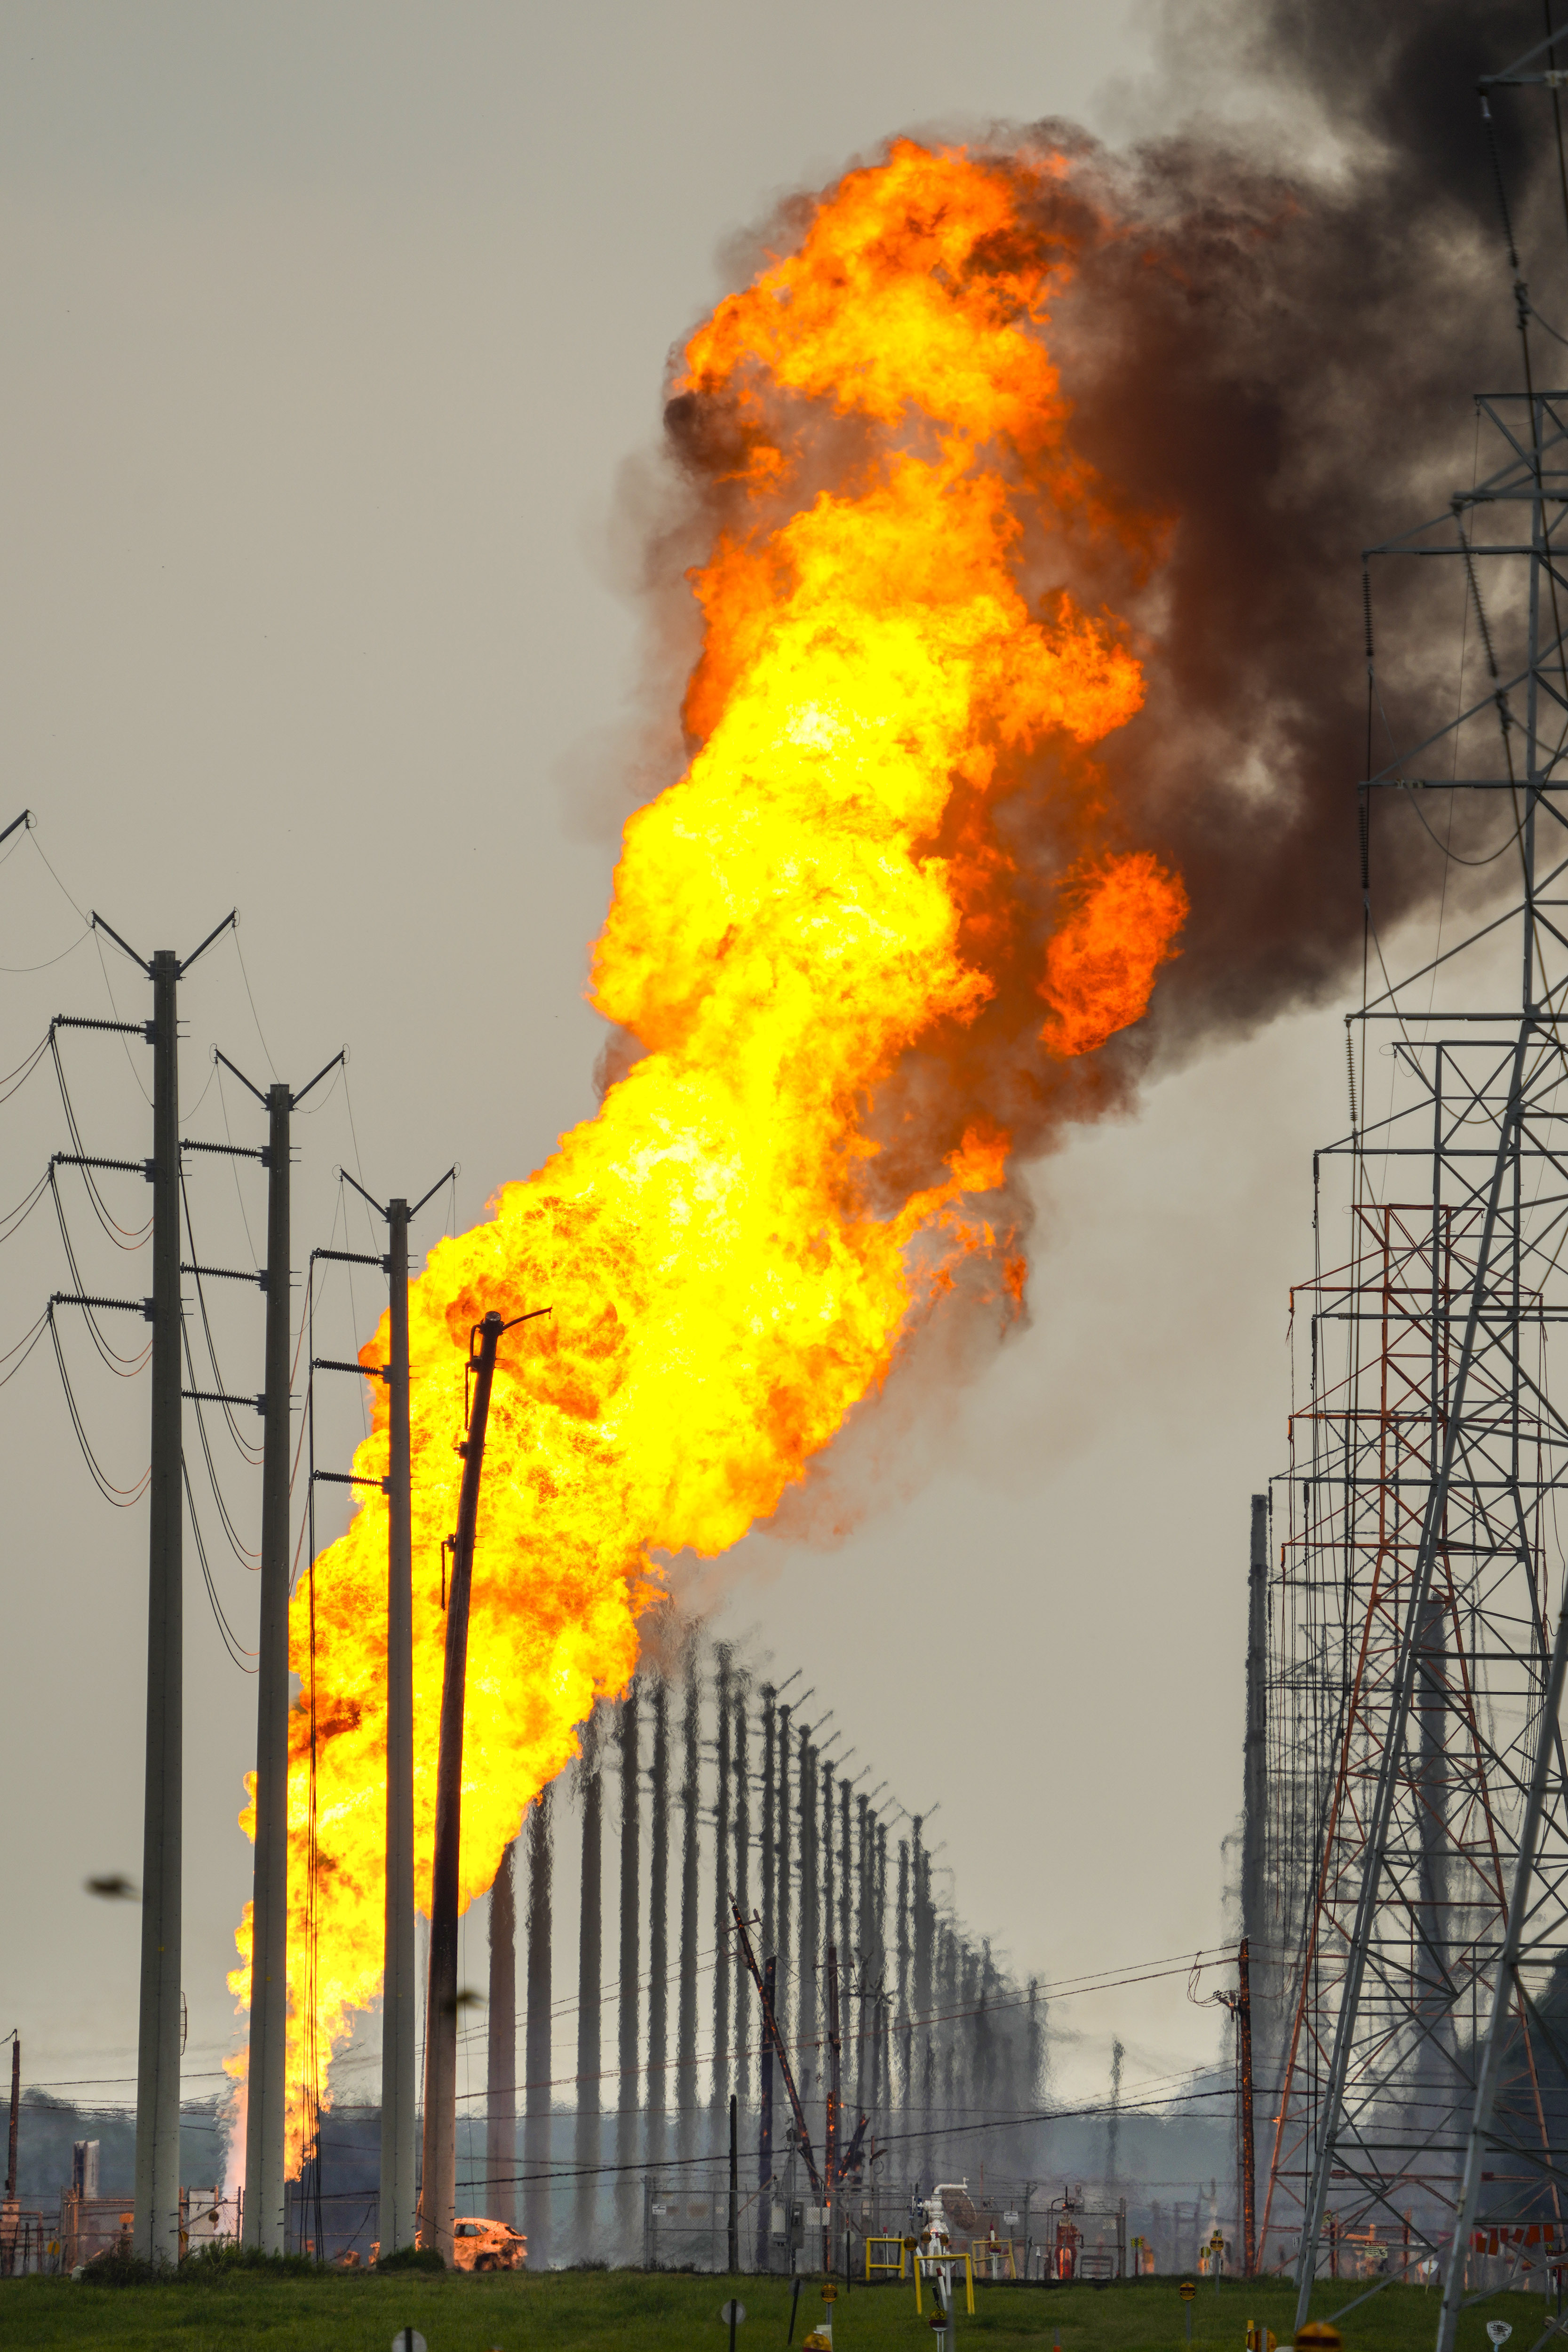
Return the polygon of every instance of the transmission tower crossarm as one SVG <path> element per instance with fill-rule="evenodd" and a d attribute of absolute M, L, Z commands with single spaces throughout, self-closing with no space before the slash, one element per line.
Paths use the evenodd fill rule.
<path fill-rule="evenodd" d="M 775 2055 L 795 2120 L 796 2140 L 818 2205 L 823 2204 L 822 2180 L 816 2166 L 803 2107 L 775 2017 L 773 2004 L 753 1953 L 746 1923 L 737 1902 L 731 1904 L 742 1960 L 756 1988 L 763 2016 L 764 2030 Z"/>
<path fill-rule="evenodd" d="M 1546 1788 L 1559 1732 L 1560 1713 L 1568 1663 L 1568 1583 L 1565 1580 L 1538 1736 L 1533 1771 L 1521 1832 L 1506 1931 L 1498 1963 L 1489 2024 L 1477 2079 L 1474 2110 L 1467 2144 L 1460 2197 L 1446 2275 L 1437 2338 L 1437 2352 L 1453 2352 L 1458 2316 L 1463 2306 L 1467 2249 L 1479 2200 L 1488 2141 L 1530 1907 L 1529 1895 L 1544 1814 Z"/>
<path fill-rule="evenodd" d="M 1323 2221 L 1373 1918 L 1380 1899 L 1385 1847 L 1401 1770 L 1417 1655 L 1436 1557 L 1440 1544 L 1505 1180 L 1522 1112 L 1525 1059 L 1535 1024 L 1528 1007 L 1520 1024 L 1475 1267 L 1462 1343 L 1455 1370 L 1438 1468 L 1427 1496 L 1410 1598 L 1401 1635 L 1374 1801 L 1365 1841 L 1366 1855 L 1347 1959 L 1299 2257 L 1295 2333 L 1306 2325 L 1316 2273 L 1318 2244 Z"/>

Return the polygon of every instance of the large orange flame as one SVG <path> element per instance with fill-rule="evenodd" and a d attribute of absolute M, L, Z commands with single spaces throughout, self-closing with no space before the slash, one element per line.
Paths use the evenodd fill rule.
<path fill-rule="evenodd" d="M 474 1579 L 462 1809 L 461 1901 L 484 1891 L 531 1799 L 569 1761 L 595 1698 L 625 1688 L 666 1556 L 720 1553 L 767 1514 L 891 1366 L 901 1339 L 963 1256 L 992 1265 L 1005 1311 L 1005 1219 L 964 1204 L 1003 1184 L 1009 1139 L 979 1099 L 896 1199 L 868 1121 L 881 1088 L 921 1041 L 964 1033 L 994 993 L 984 902 L 1007 894 L 1008 857 L 973 815 L 1053 742 L 1064 757 L 1061 930 L 1036 980 L 1050 1008 L 1041 1060 L 1083 1053 L 1140 1015 L 1186 909 L 1180 880 L 1105 839 L 1082 751 L 1139 709 L 1142 675 L 1120 625 L 1056 593 L 1030 607 L 1017 562 L 1026 515 L 1053 505 L 1109 529 L 1062 438 L 1067 412 L 1041 333 L 1047 299 L 1071 257 L 1025 226 L 1023 208 L 1053 161 L 998 161 L 901 143 L 820 201 L 797 247 L 719 308 L 688 347 L 672 423 L 729 453 L 706 469 L 722 509 L 709 561 L 691 577 L 706 631 L 686 710 L 696 750 L 682 779 L 630 820 L 592 977 L 595 1002 L 645 1053 L 532 1179 L 503 1187 L 489 1223 L 438 1245 L 412 1291 L 416 1801 L 420 1900 L 428 1898 L 443 1648 L 439 1547 L 456 1521 L 468 1335 L 484 1311 L 554 1310 L 506 1343 L 493 1396 Z M 323 2104 L 327 2059 L 378 1991 L 382 1964 L 386 1505 L 373 1494 L 294 1600 L 292 1665 L 315 1689 L 316 2032 L 304 2036 L 310 1723 L 303 1703 L 291 1720 L 289 1956 L 297 2085 L 310 2051 Z M 840 419 L 845 449 L 832 488 L 805 479 L 802 419 Z M 374 1427 L 354 1466 L 374 1480 L 387 1467 L 384 1389 L 374 1382 Z M 384 1361 L 384 1321 L 361 1360 Z"/>

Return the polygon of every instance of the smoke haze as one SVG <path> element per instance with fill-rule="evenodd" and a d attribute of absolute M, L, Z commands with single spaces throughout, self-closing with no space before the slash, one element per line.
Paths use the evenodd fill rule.
<path fill-rule="evenodd" d="M 965 142 L 1002 165 L 1051 150 L 1068 160 L 1028 208 L 1034 229 L 1072 266 L 1044 331 L 1072 413 L 1067 441 L 1094 482 L 1079 512 L 1037 509 L 1027 523 L 1020 566 L 1034 602 L 1062 590 L 1125 621 L 1147 679 L 1144 709 L 1083 759 L 1052 748 L 1023 766 L 985 850 L 1008 862 L 1009 955 L 984 959 L 1000 984 L 975 1023 L 922 1040 L 878 1108 L 892 1182 L 907 1181 L 899 1139 L 930 1160 L 952 1148 L 978 1095 L 1025 1150 L 1047 1148 L 1063 1122 L 1125 1103 L 1136 1075 L 1343 988 L 1363 951 L 1356 784 L 1368 758 L 1360 551 L 1441 509 L 1471 479 L 1474 392 L 1521 382 L 1520 348 L 1498 188 L 1474 86 L 1542 37 L 1530 7 L 1380 10 L 1243 5 L 1165 10 L 1155 82 L 1122 97 L 1129 139 L 1113 147 L 1058 119 Z M 1179 961 L 1162 973 L 1148 1019 L 1086 1062 L 1062 1064 L 1039 1051 L 1041 957 L 1062 915 L 1062 807 L 1099 795 L 1108 845 L 1148 846 L 1184 877 L 1192 904 Z M 659 512 L 649 542 L 659 672 L 689 667 L 697 644 L 685 570 L 730 522 L 745 420 L 686 395 L 671 402 L 666 427 L 685 503 Z M 1402 740 L 1453 716 L 1459 619 L 1452 566 L 1382 567 L 1376 583 L 1385 707 Z M 1555 255 L 1564 207 L 1550 100 L 1534 90 L 1498 98 L 1500 153 L 1527 278 L 1532 252 Z M 1383 935 L 1437 895 L 1444 864 L 1416 820 L 1374 821 L 1373 917 Z M 825 409 L 792 415 L 795 509 L 862 474 L 872 454 L 862 425 Z M 740 272 L 799 242 L 815 200 L 796 196 L 730 256 Z M 974 812 L 955 793 L 940 849 L 952 854 Z M 1381 715 L 1373 766 L 1389 757 Z"/>

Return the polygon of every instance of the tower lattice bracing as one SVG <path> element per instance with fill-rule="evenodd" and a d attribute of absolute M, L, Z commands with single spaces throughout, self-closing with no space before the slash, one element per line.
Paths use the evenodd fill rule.
<path fill-rule="evenodd" d="M 1542 394 L 1480 401 L 1481 465 L 1495 468 L 1437 521 L 1373 551 L 1379 565 L 1444 564 L 1464 605 L 1468 689 L 1437 724 L 1412 664 L 1395 665 L 1386 702 L 1367 646 L 1373 724 L 1390 753 L 1363 793 L 1363 883 L 1385 826 L 1422 824 L 1456 868 L 1440 942 L 1405 981 L 1389 982 L 1368 897 L 1368 990 L 1351 1023 L 1351 1132 L 1316 1162 L 1315 1272 L 1292 1297 L 1296 1374 L 1288 1475 L 1275 1482 L 1268 1618 L 1268 1773 L 1258 2080 L 1272 2113 L 1260 2260 L 1296 2268 L 1303 2319 L 1314 2280 L 1506 2249 L 1554 2244 L 1568 2210 L 1568 1842 L 1560 1737 L 1545 1708 L 1568 1534 L 1568 1382 L 1554 1376 L 1568 1309 L 1568 395 Z M 1461 2185 L 1520 1860 L 1541 1819 L 1540 1853 L 1521 1880 L 1529 1936 L 1507 1965 L 1486 2162 L 1461 2218 Z M 1542 1722 L 1556 1762 L 1541 1779 Z"/>

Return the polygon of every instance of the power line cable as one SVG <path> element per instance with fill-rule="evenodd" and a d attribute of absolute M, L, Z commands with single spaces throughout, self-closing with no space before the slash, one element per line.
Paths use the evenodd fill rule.
<path fill-rule="evenodd" d="M 116 1020 L 121 1017 L 105 960 L 100 929 L 94 926 L 91 935 L 99 960 L 108 998 Z M 150 1111 L 153 1108 L 153 1100 L 132 1055 L 126 1037 L 121 1034 L 120 1040 L 133 1082 Z"/>
<path fill-rule="evenodd" d="M 84 1457 L 96 1484 L 106 1500 L 118 1508 L 133 1507 L 147 1492 L 151 1479 L 151 1464 L 133 1487 L 123 1489 L 115 1486 L 98 1464 L 75 1399 L 59 1339 L 55 1314 L 51 1306 L 46 1318 L 72 1423 Z"/>
<path fill-rule="evenodd" d="M 52 1029 L 41 1038 L 37 1046 L 11 1072 L 0 1078 L 0 1104 L 4 1104 L 24 1085 L 49 1049 L 52 1038 Z"/>
<path fill-rule="evenodd" d="M 0 971 L 9 976 L 24 976 L 51 968 L 76 951 L 86 940 L 87 935 L 85 931 L 66 948 L 54 956 L 31 964 L 21 966 L 0 965 Z"/>
<path fill-rule="evenodd" d="M 234 1158 L 230 1164 L 241 1219 L 246 1234 L 247 1246 L 254 1259 L 258 1254 L 250 1229 L 245 1202 L 238 1158 Z M 233 1147 L 232 1130 L 223 1078 L 223 1066 L 215 1058 L 214 1066 L 217 1074 L 221 1108 L 226 1141 Z"/>
<path fill-rule="evenodd" d="M 49 1171 L 45 1172 L 16 1209 L 0 1217 L 0 1243 L 6 1241 L 23 1225 L 48 1188 L 50 1178 Z"/>
<path fill-rule="evenodd" d="M 245 1659 L 258 1657 L 258 1652 L 245 1650 L 229 1624 L 218 1596 L 207 1558 L 190 1481 L 187 1460 L 182 1449 L 182 1476 L 192 1530 L 210 1608 L 232 1662 L 245 1674 L 253 1675 L 258 1671 L 258 1665 L 246 1665 Z"/>
<path fill-rule="evenodd" d="M 226 1536 L 237 1561 L 248 1571 L 259 1568 L 259 1552 L 253 1553 L 244 1545 L 225 1500 L 213 1461 L 200 1399 L 194 1397 L 198 1433 L 212 1490 Z M 187 1327 L 182 1319 L 182 1341 L 193 1391 L 198 1387 L 191 1353 Z"/>
<path fill-rule="evenodd" d="M 80 1170 L 92 1208 L 107 1235 L 120 1248 L 130 1251 L 142 1248 L 153 1229 L 151 1216 L 142 1228 L 125 1228 L 114 1219 L 100 1192 L 91 1169 L 84 1164 Z M 79 1159 L 84 1160 L 89 1157 L 68 1089 L 55 1029 L 51 1024 L 50 1046 L 67 1122 Z"/>
<path fill-rule="evenodd" d="M 123 1355 L 108 1340 L 100 1325 L 92 1304 L 84 1307 L 84 1316 L 93 1342 L 106 1366 L 119 1377 L 129 1379 L 144 1368 L 151 1355 L 152 1339 L 138 1356 Z M 88 1289 L 79 1267 L 68 1231 L 53 1165 L 49 1172 L 49 1187 L 68 1268 L 78 1294 L 85 1296 Z"/>
<path fill-rule="evenodd" d="M 0 1358 L 0 1364 L 5 1363 L 21 1349 L 20 1360 L 0 1378 L 0 1388 L 4 1387 L 26 1364 L 49 1320 L 50 1310 L 46 1308 L 27 1333 Z"/>
<path fill-rule="evenodd" d="M 259 1021 L 238 937 L 238 926 L 236 922 L 230 932 L 257 1032 L 272 1079 L 277 1082 L 277 1069 Z"/>
<path fill-rule="evenodd" d="M 179 1176 L 180 1191 L 202 1328 L 215 1382 L 218 1393 L 226 1397 L 229 1392 L 218 1361 L 205 1299 L 200 1251 L 195 1244 L 185 1174 L 182 1166 Z M 232 1439 L 239 1454 L 253 1466 L 260 1466 L 265 1449 L 253 1445 L 241 1433 L 231 1406 L 226 1402 L 221 1407 Z M 198 1386 L 192 1365 L 192 1388 Z M 189 1362 L 189 1342 L 186 1339 L 186 1350 Z"/>
<path fill-rule="evenodd" d="M 90 929 L 89 918 L 74 898 L 47 857 L 38 839 L 37 826 L 26 827 L 26 835 L 56 886 L 82 922 L 85 929 Z"/>

